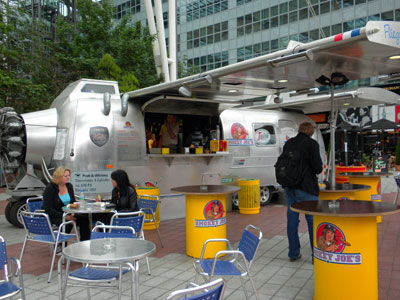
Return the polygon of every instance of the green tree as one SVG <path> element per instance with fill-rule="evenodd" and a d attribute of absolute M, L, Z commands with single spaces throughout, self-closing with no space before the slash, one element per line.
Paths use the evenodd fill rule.
<path fill-rule="evenodd" d="M 147 29 L 138 24 L 130 24 L 126 18 L 119 23 L 112 21 L 113 9 L 111 0 L 103 0 L 101 4 L 88 0 L 77 0 L 78 21 L 74 24 L 63 16 L 58 16 L 55 33 L 50 34 L 46 28 L 48 24 L 44 23 L 33 22 L 28 14 L 14 6 L 8 7 L 4 2 L 0 0 L 0 17 L 6 22 L 0 22 L 0 106 L 14 106 L 19 113 L 47 108 L 56 96 L 71 82 L 81 78 L 107 79 L 108 78 L 119 81 L 121 91 L 128 91 L 159 83 L 160 79 L 156 74 L 151 43 L 154 38 L 149 33 Z"/>

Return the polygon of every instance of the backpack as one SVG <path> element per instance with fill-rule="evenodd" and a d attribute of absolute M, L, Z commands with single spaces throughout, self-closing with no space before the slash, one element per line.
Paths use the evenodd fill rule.
<path fill-rule="evenodd" d="M 304 163 L 303 156 L 300 150 L 301 146 L 305 139 L 298 145 L 298 146 L 291 150 L 287 149 L 279 156 L 277 161 L 275 165 L 275 171 L 276 179 L 279 184 L 284 187 L 292 187 L 297 186 L 301 183 L 303 179 L 304 169 Z"/>

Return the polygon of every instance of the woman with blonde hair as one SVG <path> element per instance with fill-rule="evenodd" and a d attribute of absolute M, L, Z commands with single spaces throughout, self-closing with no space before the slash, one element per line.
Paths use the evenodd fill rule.
<path fill-rule="evenodd" d="M 54 171 L 52 181 L 46 187 L 43 193 L 43 208 L 48 215 L 52 224 L 59 226 L 62 222 L 63 214 L 62 207 L 75 202 L 74 190 L 72 185 L 69 181 L 71 172 L 69 168 L 59 167 Z M 86 240 L 90 239 L 90 235 L 89 222 L 87 216 L 79 214 L 68 214 L 65 218 L 66 221 L 74 220 L 79 227 L 80 235 L 80 240 Z M 72 226 L 70 225 L 65 228 L 68 233 L 72 230 Z"/>

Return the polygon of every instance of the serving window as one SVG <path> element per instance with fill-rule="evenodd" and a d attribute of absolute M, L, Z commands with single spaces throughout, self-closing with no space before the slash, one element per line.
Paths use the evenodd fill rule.
<path fill-rule="evenodd" d="M 254 142 L 255 146 L 260 147 L 262 147 L 276 145 L 277 141 L 276 132 L 274 127 L 270 124 L 254 124 L 253 127 L 253 132 Z"/>

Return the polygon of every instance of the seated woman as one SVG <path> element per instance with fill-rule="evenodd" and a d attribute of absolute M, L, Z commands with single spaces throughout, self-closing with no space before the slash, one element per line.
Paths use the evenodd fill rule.
<path fill-rule="evenodd" d="M 111 179 L 113 187 L 112 194 L 112 198 L 111 203 L 115 203 L 117 212 L 132 212 L 138 210 L 137 201 L 137 194 L 135 188 L 131 184 L 129 178 L 127 174 L 124 170 L 116 170 L 111 173 Z"/>
<path fill-rule="evenodd" d="M 52 181 L 46 187 L 43 193 L 43 208 L 48 215 L 52 224 L 59 226 L 62 222 L 63 214 L 62 207 L 75 202 L 74 192 L 72 184 L 69 182 L 71 171 L 63 167 L 58 167 L 54 172 Z M 64 221 L 74 220 L 79 227 L 81 241 L 90 239 L 90 233 L 88 217 L 86 215 L 76 214 L 67 214 Z M 65 230 L 69 233 L 72 229 L 72 225 L 67 225 Z"/>
<path fill-rule="evenodd" d="M 113 185 L 111 204 L 115 204 L 115 210 L 118 212 L 131 212 L 138 211 L 137 200 L 137 194 L 135 188 L 131 184 L 129 178 L 127 174 L 124 170 L 119 169 L 112 172 L 111 177 L 112 187 Z M 93 217 L 97 220 L 95 221 L 100 221 L 105 224 L 109 224 L 112 216 L 112 214 L 97 214 Z"/>

